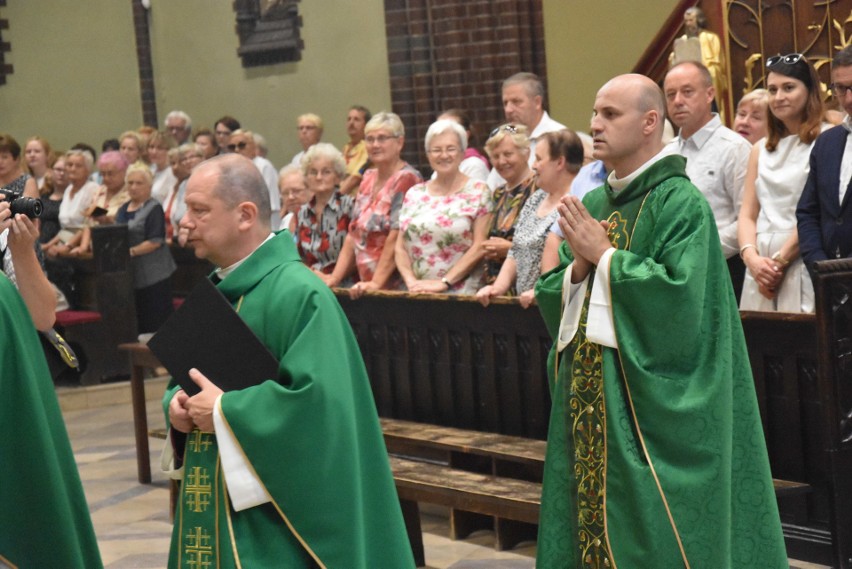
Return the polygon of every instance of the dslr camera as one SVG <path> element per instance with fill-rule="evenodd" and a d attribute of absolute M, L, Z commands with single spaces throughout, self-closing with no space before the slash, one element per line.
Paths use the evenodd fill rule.
<path fill-rule="evenodd" d="M 10 209 L 13 216 L 19 213 L 23 214 L 32 219 L 38 218 L 41 214 L 42 210 L 42 203 L 40 199 L 25 197 L 20 192 L 16 192 L 7 188 L 0 188 L 0 195 L 5 196 L 5 200 L 10 203 Z"/>

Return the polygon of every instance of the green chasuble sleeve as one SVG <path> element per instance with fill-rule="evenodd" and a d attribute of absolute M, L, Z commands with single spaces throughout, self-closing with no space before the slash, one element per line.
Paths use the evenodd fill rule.
<path fill-rule="evenodd" d="M 551 353 L 553 406 L 549 433 L 538 557 L 538 568 L 567 567 L 788 567 L 753 383 L 740 320 L 712 213 L 705 199 L 686 178 L 682 156 L 664 156 L 618 194 L 607 185 L 588 194 L 583 201 L 595 219 L 608 219 L 610 238 L 616 248 L 609 267 L 610 297 L 618 349 L 595 345 L 585 338 L 586 305 L 576 338 L 557 356 Z M 562 277 L 573 256 L 564 245 L 561 265 L 538 281 L 537 297 L 549 329 L 555 334 L 561 317 Z"/>
<path fill-rule="evenodd" d="M 285 534 L 291 547 L 302 550 L 304 561 L 285 566 L 370 569 L 414 567 L 413 560 L 366 371 L 356 341 L 347 320 L 332 292 L 301 263 L 289 233 L 282 232 L 259 248 L 218 286 L 248 325 L 280 361 L 278 377 L 247 389 L 225 393 L 220 401 L 223 418 L 273 502 L 238 512 L 229 511 L 227 521 L 233 528 L 235 549 L 243 567 L 254 566 L 248 561 L 268 559 L 266 551 L 285 542 L 278 538 L 257 539 L 262 535 Z M 272 525 L 274 530 L 257 528 Z"/>
<path fill-rule="evenodd" d="M 44 354 L 28 311 L 14 286 L 4 275 L 0 275 L 0 326 L 2 330 L 0 356 L 0 511 L 0 566 L 28 568 L 98 569 L 102 564 L 87 504 Z"/>

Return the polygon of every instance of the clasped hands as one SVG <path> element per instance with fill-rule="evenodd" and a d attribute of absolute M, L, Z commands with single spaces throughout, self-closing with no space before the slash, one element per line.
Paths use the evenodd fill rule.
<path fill-rule="evenodd" d="M 196 427 L 204 432 L 216 432 L 213 420 L 213 409 L 218 396 L 224 392 L 214 384 L 197 369 L 193 368 L 189 372 L 190 379 L 202 389 L 199 393 L 191 397 L 182 389 L 176 392 L 169 403 L 169 419 L 172 427 L 181 432 L 188 433 Z"/>
<path fill-rule="evenodd" d="M 605 220 L 598 220 L 594 219 L 577 196 L 569 195 L 562 198 L 558 207 L 559 216 L 557 220 L 574 257 L 574 264 L 571 280 L 575 283 L 579 282 L 586 278 L 593 266 L 597 265 L 603 253 L 612 247 L 607 234 L 609 223 Z"/>

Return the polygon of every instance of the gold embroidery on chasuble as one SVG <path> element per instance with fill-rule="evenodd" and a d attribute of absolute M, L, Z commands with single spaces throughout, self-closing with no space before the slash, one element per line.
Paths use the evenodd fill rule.
<path fill-rule="evenodd" d="M 606 532 L 605 507 L 606 475 L 606 412 L 603 385 L 601 346 L 589 341 L 586 335 L 586 327 L 591 287 L 588 287 L 583 303 L 578 330 L 572 342 L 573 356 L 571 371 L 571 389 L 568 404 L 575 462 L 574 469 L 577 490 L 578 544 L 581 554 L 582 568 L 614 568 Z M 614 248 L 626 249 L 630 241 L 626 221 L 617 210 L 609 216 L 608 236 Z"/>
<path fill-rule="evenodd" d="M 218 553 L 217 549 L 218 537 L 217 517 L 218 511 L 218 485 L 214 479 L 218 470 L 218 453 L 213 441 L 213 433 L 204 433 L 196 429 L 188 435 L 185 456 L 186 473 L 182 491 L 182 500 L 180 510 L 180 567 L 191 569 L 212 569 L 218 566 Z"/>

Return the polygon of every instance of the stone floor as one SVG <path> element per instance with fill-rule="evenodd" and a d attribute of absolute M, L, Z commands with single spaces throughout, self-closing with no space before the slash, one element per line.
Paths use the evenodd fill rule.
<path fill-rule="evenodd" d="M 57 391 L 89 504 L 104 564 L 107 569 L 149 569 L 165 567 L 171 530 L 168 512 L 169 493 L 165 477 L 154 468 L 152 485 L 142 485 L 137 482 L 134 435 L 128 385 L 123 383 L 84 388 L 61 388 Z M 455 541 L 449 540 L 447 519 L 440 509 L 436 508 L 422 515 L 427 566 L 433 569 L 530 569 L 534 567 L 535 544 L 522 545 L 512 551 L 500 552 L 493 550 L 493 533 L 481 532 L 465 540 Z M 165 423 L 158 401 L 165 386 L 163 380 L 149 380 L 146 384 L 149 400 L 148 409 L 149 427 L 161 426 Z M 150 439 L 152 465 L 158 465 L 162 441 Z M 821 566 L 791 560 L 791 569 L 829 569 Z"/>

